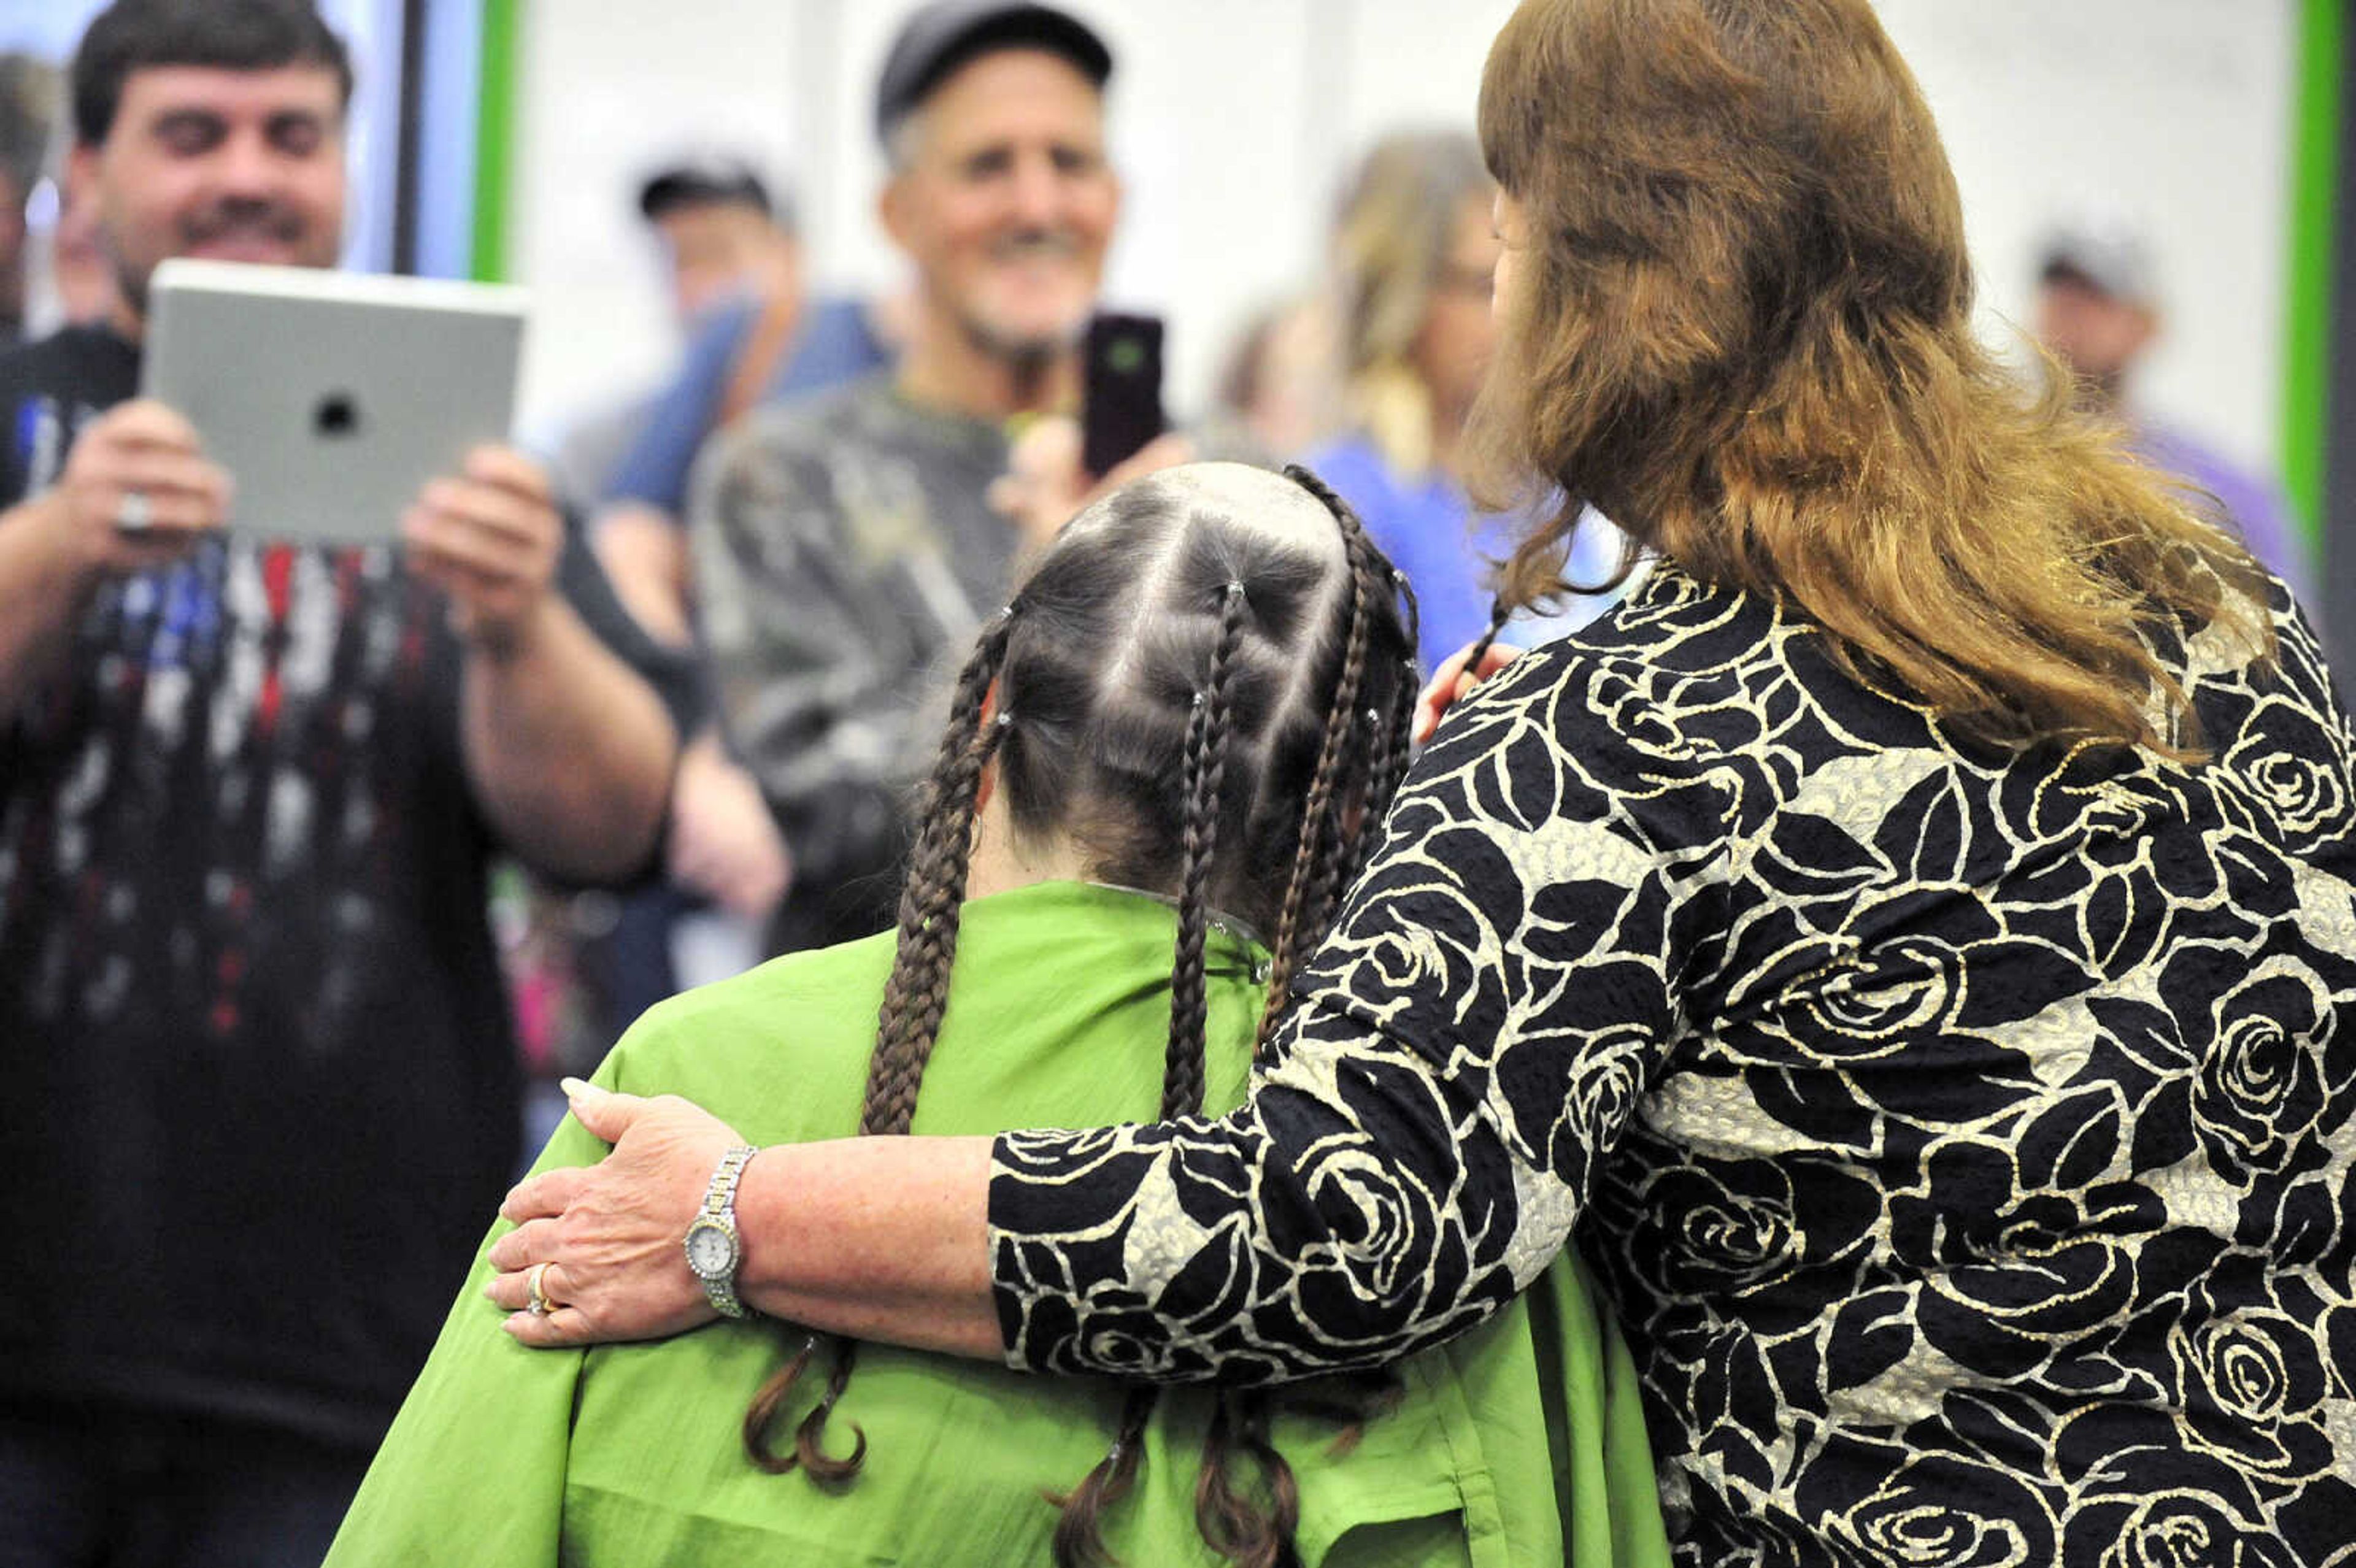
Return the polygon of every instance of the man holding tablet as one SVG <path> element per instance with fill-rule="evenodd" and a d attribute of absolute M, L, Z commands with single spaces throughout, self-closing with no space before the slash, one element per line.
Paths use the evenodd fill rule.
<path fill-rule="evenodd" d="M 232 485 L 178 411 L 135 397 L 151 272 L 174 255 L 326 267 L 337 256 L 345 199 L 346 53 L 305 0 L 120 0 L 91 23 L 74 67 L 72 178 L 95 197 L 123 301 L 112 320 L 0 356 L 0 1558 L 12 1563 L 316 1563 L 425 1349 L 517 1153 L 518 1091 L 504 997 L 484 912 L 485 859 L 500 845 L 563 877 L 633 875 L 656 847 L 677 731 L 653 686 L 613 650 L 652 656 L 562 526 L 539 468 L 503 446 L 481 446 L 368 545 L 303 543 L 227 531 Z"/>

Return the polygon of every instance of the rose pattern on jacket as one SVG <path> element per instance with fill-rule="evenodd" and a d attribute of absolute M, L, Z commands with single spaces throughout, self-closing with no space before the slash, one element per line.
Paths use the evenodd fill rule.
<path fill-rule="evenodd" d="M 1923 709 L 1844 674 L 1804 617 L 1660 565 L 1626 603 L 1561 644 L 1524 656 L 1459 707 L 1419 761 L 1240 1111 L 1223 1121 L 1001 1138 L 991 1194 L 997 1296 L 1012 1364 L 1254 1381 L 1365 1364 L 1427 1345 L 1485 1316 L 1576 1236 L 1608 1286 L 1640 1367 L 1679 1563 L 2356 1568 L 2356 745 L 2309 628 L 2277 589 L 2271 667 L 2216 629 L 2154 645 L 2181 673 L 2211 760 L 2189 765 L 2099 745 L 1998 752 L 1956 741 Z"/>

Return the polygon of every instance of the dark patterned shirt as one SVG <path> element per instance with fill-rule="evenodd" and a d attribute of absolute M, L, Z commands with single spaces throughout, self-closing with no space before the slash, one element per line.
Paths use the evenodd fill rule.
<path fill-rule="evenodd" d="M 365 1454 L 379 1441 L 447 1313 L 449 1291 L 516 1165 L 520 1087 L 484 890 L 493 836 L 469 784 L 460 723 L 463 651 L 447 625 L 447 604 L 387 546 L 300 545 L 230 531 L 166 565 L 111 578 L 79 612 L 57 677 L 0 724 L 0 1411 L 55 1421 L 96 1403 L 261 1423 Z M 138 350 L 103 329 L 81 326 L 0 356 L 0 508 L 54 484 L 79 430 L 136 390 Z M 559 585 L 598 638 L 652 680 L 664 661 L 626 617 L 585 549 L 565 549 Z"/>
<path fill-rule="evenodd" d="M 1014 526 L 987 505 L 984 491 L 1007 469 L 1008 438 L 1001 424 L 915 405 L 882 373 L 813 400 L 757 411 L 718 438 L 700 462 L 690 520 L 704 635 L 712 656 L 723 726 L 778 817 L 794 860 L 794 881 L 770 934 L 776 950 L 815 947 L 889 928 L 896 914 L 906 805 L 937 744 L 950 681 L 981 620 L 1005 602 L 1019 540 Z"/>
<path fill-rule="evenodd" d="M 1680 1563 L 2344 1564 L 2356 1528 L 2356 850 L 2351 850 L 2352 737 L 2308 628 L 2281 599 L 2276 669 L 2216 631 L 2174 651 L 2215 760 L 2189 767 L 2109 747 L 1993 754 L 1953 741 L 1926 711 L 1845 677 L 1809 623 L 1664 565 L 1620 611 L 1513 666 L 1455 713 L 1418 763 L 1245 1108 L 1224 1122 L 1001 1138 L 990 1198 L 999 1305 L 1012 1364 L 1178 1378 L 1274 1378 L 1392 1357 L 1464 1328 L 1530 1280 L 1580 1225 L 1638 1357 Z"/>

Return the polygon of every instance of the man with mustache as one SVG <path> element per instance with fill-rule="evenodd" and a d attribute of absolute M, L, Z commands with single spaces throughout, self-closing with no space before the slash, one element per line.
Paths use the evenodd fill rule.
<path fill-rule="evenodd" d="M 298 545 L 225 533 L 232 484 L 175 411 L 134 397 L 151 273 L 174 255 L 326 268 L 337 261 L 346 204 L 347 53 L 307 0 L 119 0 L 90 24 L 74 64 L 71 182 L 91 206 L 120 288 L 112 315 L 0 357 L 0 1560 L 12 1564 L 315 1564 L 439 1326 L 449 1287 L 517 1158 L 519 1082 L 484 895 L 488 856 L 502 847 L 562 876 L 605 880 L 635 873 L 655 848 L 677 735 L 662 699 L 613 647 L 653 656 L 583 553 L 569 551 L 541 472 L 506 447 L 483 446 L 398 518 L 402 548 Z"/>
<path fill-rule="evenodd" d="M 916 11 L 894 38 L 878 84 L 875 126 L 890 163 L 879 216 L 916 273 L 906 353 L 896 368 L 813 401 L 750 415 L 707 453 L 690 510 L 705 637 L 716 663 L 720 705 L 731 738 L 782 825 L 796 872 L 770 933 L 774 951 L 818 946 L 892 924 L 905 785 L 925 773 L 938 722 L 916 713 L 940 657 L 968 645 L 980 620 L 999 609 L 1025 530 L 989 507 L 984 493 L 1008 468 L 1011 433 L 1032 416 L 1073 409 L 1080 395 L 1080 343 L 1098 293 L 1120 192 L 1105 154 L 1102 90 L 1113 64 L 1104 42 L 1079 20 L 1045 5 L 948 2 Z"/>

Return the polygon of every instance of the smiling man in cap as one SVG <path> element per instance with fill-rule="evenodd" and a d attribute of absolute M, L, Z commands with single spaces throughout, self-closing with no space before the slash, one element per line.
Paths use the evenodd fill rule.
<path fill-rule="evenodd" d="M 732 739 L 781 823 L 797 870 L 771 936 L 776 950 L 818 945 L 882 929 L 893 920 L 905 786 L 923 773 L 934 725 L 916 713 L 937 665 L 1001 604 L 1023 535 L 983 498 L 1008 464 L 1011 429 L 1030 415 L 1074 408 L 1080 393 L 1080 343 L 1097 299 L 1121 195 L 1105 152 L 1103 90 L 1114 65 L 1102 38 L 1076 16 L 1043 5 L 935 4 L 913 14 L 894 40 L 879 79 L 873 123 L 890 166 L 878 208 L 885 230 L 913 263 L 916 284 L 906 352 L 897 368 L 812 402 L 750 415 L 707 456 L 690 514 L 706 637 L 716 662 L 721 709 Z"/>

